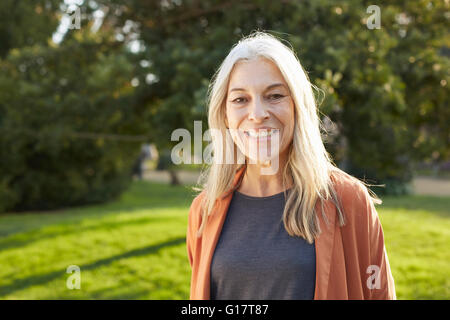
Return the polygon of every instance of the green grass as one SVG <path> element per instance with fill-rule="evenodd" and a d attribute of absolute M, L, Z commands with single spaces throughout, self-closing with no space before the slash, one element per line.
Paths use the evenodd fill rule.
<path fill-rule="evenodd" d="M 404 196 L 402 197 L 384 197 L 382 205 L 377 207 L 385 236 L 385 242 L 394 279 L 396 284 L 397 299 L 450 299 L 450 252 L 449 248 L 450 240 L 450 197 L 412 196 Z"/>
<path fill-rule="evenodd" d="M 190 270 L 186 254 L 185 239 L 188 209 L 194 194 L 186 187 L 171 187 L 161 184 L 138 181 L 133 183 L 132 188 L 115 202 L 104 205 L 90 206 L 56 211 L 0 215 L 0 299 L 188 299 Z M 397 299 L 450 299 L 450 274 L 448 245 L 450 241 L 450 198 L 409 196 L 393 198 L 383 198 L 384 204 L 377 207 L 383 226 L 391 266 L 396 283 Z M 66 288 L 66 280 L 71 275 L 65 272 L 68 265 L 78 265 L 81 270 L 81 290 L 70 290 Z"/>
<path fill-rule="evenodd" d="M 165 185 L 135 182 L 130 190 L 122 196 L 120 200 L 109 204 L 50 212 L 0 215 L 0 299 L 185 299 L 189 297 L 189 280 L 190 270 L 186 254 L 185 239 L 188 209 L 194 194 L 185 187 L 172 188 Z M 70 290 L 66 288 L 66 281 L 69 276 L 65 270 L 70 265 L 79 265 L 81 272 L 81 290 Z"/>

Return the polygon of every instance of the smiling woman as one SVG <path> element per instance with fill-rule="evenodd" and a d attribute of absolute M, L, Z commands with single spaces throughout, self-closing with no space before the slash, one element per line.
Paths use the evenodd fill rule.
<path fill-rule="evenodd" d="M 279 169 L 279 163 L 285 164 L 288 157 L 288 148 L 292 141 L 294 130 L 294 103 L 289 88 L 280 71 L 275 64 L 266 58 L 260 57 L 250 60 L 242 60 L 236 63 L 231 73 L 226 104 L 226 125 L 231 131 L 234 142 L 249 160 L 253 160 L 252 165 L 248 165 L 248 170 L 263 172 L 257 162 L 270 165 L 274 162 L 278 163 L 274 169 Z M 248 177 L 259 177 L 261 181 L 254 183 L 245 179 L 241 188 L 242 192 L 255 195 L 274 194 L 280 191 L 281 184 L 271 183 L 271 175 L 264 174 L 256 175 L 249 172 Z M 272 134 L 276 140 L 275 148 L 272 144 Z M 240 136 L 233 133 L 242 132 Z"/>
<path fill-rule="evenodd" d="M 321 139 L 319 118 L 311 84 L 294 52 L 275 37 L 263 32 L 256 32 L 238 42 L 225 59 L 213 79 L 210 90 L 208 118 L 209 127 L 222 132 L 226 143 L 214 136 L 212 141 L 214 155 L 236 154 L 236 162 L 230 163 L 215 159 L 210 167 L 203 175 L 203 190 L 194 200 L 190 208 L 187 235 L 187 252 L 192 269 L 191 286 L 191 299 L 395 299 L 395 289 L 384 244 L 384 236 L 374 204 L 382 201 L 371 196 L 365 184 L 335 166 Z M 245 158 L 243 165 L 238 159 Z"/>

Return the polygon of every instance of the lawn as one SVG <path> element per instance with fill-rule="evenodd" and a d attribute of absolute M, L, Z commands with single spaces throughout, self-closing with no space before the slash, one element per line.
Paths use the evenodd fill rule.
<path fill-rule="evenodd" d="M 190 270 L 186 254 L 185 239 L 188 209 L 194 194 L 188 187 L 172 187 L 161 184 L 139 181 L 133 183 L 132 188 L 114 203 L 55 211 L 0 215 L 0 299 L 187 299 L 189 295 L 189 282 Z M 448 245 L 450 241 L 450 198 L 418 196 L 383 198 L 384 204 L 377 207 L 383 226 L 391 266 L 396 283 L 398 299 L 450 299 L 450 274 Z M 68 290 L 65 281 L 71 275 L 65 272 L 69 265 L 78 265 L 81 271 L 81 290 Z"/>

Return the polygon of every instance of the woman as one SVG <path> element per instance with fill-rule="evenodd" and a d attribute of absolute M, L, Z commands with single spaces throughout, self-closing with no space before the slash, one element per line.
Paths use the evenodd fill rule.
<path fill-rule="evenodd" d="M 370 190 L 360 181 L 337 168 L 324 148 L 320 133 L 320 124 L 311 84 L 293 51 L 273 36 L 262 32 L 255 32 L 235 45 L 214 76 L 209 97 L 208 126 L 222 134 L 212 136 L 214 161 L 204 176 L 203 190 L 193 201 L 189 213 L 187 235 L 187 253 L 192 270 L 190 299 L 395 299 L 395 288 L 384 243 L 383 231 L 374 204 L 382 201 L 369 195 Z M 225 156 L 233 161 L 223 161 Z"/>

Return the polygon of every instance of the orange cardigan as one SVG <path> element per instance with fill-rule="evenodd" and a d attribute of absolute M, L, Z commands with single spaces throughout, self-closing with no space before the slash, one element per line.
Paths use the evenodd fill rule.
<path fill-rule="evenodd" d="M 383 231 L 378 215 L 366 189 L 351 176 L 343 172 L 335 178 L 333 173 L 332 179 L 344 210 L 346 224 L 340 228 L 336 208 L 330 200 L 324 201 L 324 209 L 329 225 L 324 222 L 321 212 L 320 200 L 316 205 L 321 232 L 315 240 L 316 258 L 315 300 L 332 299 L 396 299 L 395 287 L 389 264 L 387 253 L 385 248 Z M 201 222 L 201 216 L 200 203 L 206 192 L 201 192 L 193 201 L 189 211 L 186 241 L 188 257 L 191 268 L 190 300 L 210 300 L 210 264 L 228 209 L 233 193 L 244 170 L 242 166 L 236 173 L 234 180 L 234 187 L 217 200 L 211 216 L 209 216 L 201 237 L 196 238 L 196 234 Z"/>

